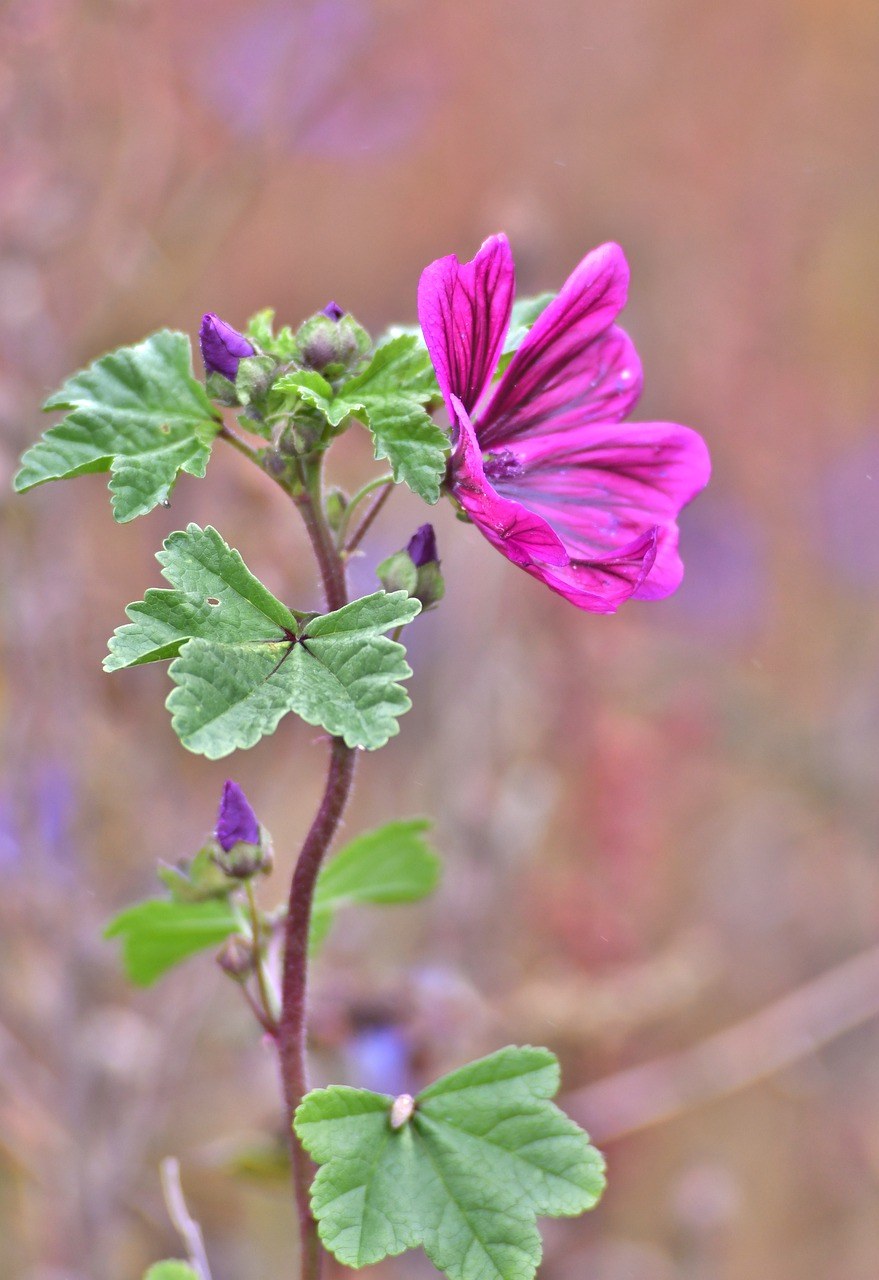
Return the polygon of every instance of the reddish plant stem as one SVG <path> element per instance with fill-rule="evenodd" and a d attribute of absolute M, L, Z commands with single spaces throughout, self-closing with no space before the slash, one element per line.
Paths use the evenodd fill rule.
<path fill-rule="evenodd" d="M 356 549 L 375 520 L 389 497 L 393 488 L 393 483 L 389 482 L 381 491 L 374 500 L 362 521 L 348 541 L 343 553 L 348 556 Z"/>
<path fill-rule="evenodd" d="M 278 1029 L 278 1046 L 291 1136 L 294 1184 L 299 1217 L 303 1280 L 315 1280 L 320 1275 L 322 1252 L 309 1204 L 309 1190 L 314 1170 L 292 1127 L 294 1112 L 307 1091 L 307 978 L 308 944 L 313 893 L 322 862 L 342 815 L 350 790 L 354 771 L 355 753 L 335 737 L 332 742 L 329 772 L 322 802 L 300 853 L 292 880 L 285 931 L 282 1011 Z"/>
<path fill-rule="evenodd" d="M 309 1190 L 315 1168 L 292 1128 L 295 1111 L 307 1091 L 307 999 L 308 947 L 314 890 L 321 865 L 337 829 L 352 786 L 356 755 L 340 738 L 332 738 L 324 796 L 299 854 L 292 879 L 285 925 L 281 1013 L 276 1033 L 291 1145 L 292 1168 L 300 1230 L 300 1269 L 302 1280 L 319 1280 L 324 1253 L 310 1207 Z M 320 467 L 318 463 L 303 471 L 303 489 L 295 499 L 301 511 L 321 573 L 327 607 L 334 611 L 349 602 L 345 569 L 323 511 Z"/>

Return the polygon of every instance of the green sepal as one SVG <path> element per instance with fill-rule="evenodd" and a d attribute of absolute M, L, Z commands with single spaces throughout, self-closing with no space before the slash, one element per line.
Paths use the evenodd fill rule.
<path fill-rule="evenodd" d="M 261 353 L 273 356 L 280 362 L 287 362 L 293 358 L 296 347 L 294 334 L 289 326 L 282 327 L 276 335 L 273 331 L 275 312 L 272 308 L 266 308 L 257 313 L 249 319 L 244 331 L 246 336 Z"/>
<path fill-rule="evenodd" d="M 210 371 L 205 380 L 206 392 L 210 399 L 227 407 L 233 407 L 239 404 L 235 384 L 222 374 L 216 371 Z"/>
<path fill-rule="evenodd" d="M 235 882 L 217 865 L 216 856 L 221 847 L 212 839 L 187 862 L 177 865 L 160 864 L 157 869 L 158 878 L 169 892 L 174 901 L 183 903 L 200 902 L 218 898 L 226 898 L 235 886 Z"/>
<path fill-rule="evenodd" d="M 418 599 L 425 611 L 435 606 L 444 598 L 445 586 L 440 564 L 435 560 L 417 567 L 406 549 L 389 556 L 377 566 L 376 573 L 378 579 L 386 590 L 405 590 L 410 596 Z"/>
<path fill-rule="evenodd" d="M 385 590 L 405 590 L 411 597 L 416 594 L 418 578 L 418 570 L 407 551 L 403 550 L 392 554 L 379 564 L 376 569 L 376 576 Z"/>
<path fill-rule="evenodd" d="M 202 384 L 193 376 L 190 341 L 186 334 L 162 330 L 134 346 L 118 348 L 71 377 L 44 405 L 45 411 L 65 410 L 66 416 L 25 453 L 12 485 L 21 493 L 46 482 L 91 473 L 109 473 L 113 513 L 117 522 L 126 522 L 167 501 L 180 473 L 204 477 L 214 438 L 221 425 Z"/>
<path fill-rule="evenodd" d="M 240 358 L 235 383 L 235 390 L 238 403 L 258 411 L 264 407 L 270 391 L 277 366 L 276 360 L 271 356 L 261 354 Z"/>
<path fill-rule="evenodd" d="M 294 1126 L 299 1139 L 320 1167 L 312 1186 L 311 1203 L 323 1243 L 345 1266 L 362 1267 L 421 1245 L 433 1264 L 452 1280 L 532 1280 L 542 1254 L 536 1216 L 574 1216 L 595 1206 L 604 1188 L 604 1161 L 580 1128 L 550 1101 L 559 1088 L 559 1065 L 552 1052 L 538 1047 L 508 1047 L 442 1077 L 412 1100 L 344 1087 L 317 1090 L 307 1095 L 296 1111 Z"/>

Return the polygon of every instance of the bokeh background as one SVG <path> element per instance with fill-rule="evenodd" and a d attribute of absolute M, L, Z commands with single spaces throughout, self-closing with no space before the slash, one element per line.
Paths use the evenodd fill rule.
<path fill-rule="evenodd" d="M 106 636 L 158 575 L 153 556 L 165 533 L 190 520 L 215 523 L 277 593 L 306 608 L 318 598 L 302 535 L 277 492 L 220 448 L 205 481 L 181 480 L 170 510 L 115 528 L 102 477 L 11 496 L 15 456 L 40 431 L 39 402 L 73 367 L 165 324 L 194 332 L 209 308 L 237 324 L 266 304 L 294 322 L 335 297 L 371 328 L 413 319 L 418 271 L 440 253 L 468 255 L 496 228 L 510 233 L 524 292 L 556 287 L 586 249 L 610 237 L 624 244 L 634 272 L 627 323 L 648 374 L 641 415 L 696 425 L 713 449 L 716 479 L 683 520 L 687 580 L 676 598 L 602 618 L 581 615 L 513 568 L 446 509 L 435 512 L 449 591 L 445 605 L 411 629 L 414 708 L 383 755 L 364 759 L 347 832 L 407 814 L 433 814 L 446 869 L 442 893 L 422 907 L 349 914 L 328 945 L 313 998 L 314 1076 L 395 1089 L 509 1041 L 547 1043 L 562 1056 L 567 1104 L 607 1150 L 611 1186 L 596 1214 L 547 1226 L 545 1280 L 874 1280 L 879 1272 L 879 678 L 879 385 L 875 313 L 879 286 L 879 7 L 867 0 L 616 0 L 614 4 L 473 0 L 188 0 L 7 0 L 0 8 L 0 372 L 4 767 L 0 800 L 0 1269 L 4 1280 L 137 1280 L 148 1261 L 182 1252 L 160 1199 L 157 1162 L 175 1153 L 219 1280 L 289 1276 L 294 1255 L 291 1196 L 273 1169 L 271 1138 L 279 1123 L 272 1058 L 209 957 L 133 994 L 100 928 L 116 908 L 154 890 L 154 863 L 192 852 L 208 830 L 227 770 L 243 783 L 276 839 L 281 868 L 263 892 L 273 902 L 320 791 L 325 746 L 294 720 L 230 765 L 188 756 L 168 727 L 163 669 L 101 675 Z M 371 564 L 404 543 L 425 511 L 401 493 L 384 513 L 353 576 L 359 590 L 372 589 Z M 342 484 L 372 474 L 367 435 L 351 433 L 334 468 Z M 391 1280 L 435 1274 L 416 1253 L 375 1271 Z"/>

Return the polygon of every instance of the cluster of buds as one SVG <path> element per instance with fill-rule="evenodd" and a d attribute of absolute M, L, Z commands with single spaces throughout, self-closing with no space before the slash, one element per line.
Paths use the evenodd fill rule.
<path fill-rule="evenodd" d="M 332 435 L 323 416 L 315 410 L 308 398 L 297 395 L 296 384 L 285 386 L 280 407 L 272 393 L 280 379 L 295 373 L 317 374 L 333 388 L 358 369 L 372 347 L 369 335 L 349 313 L 333 301 L 304 322 L 294 334 L 288 327 L 273 336 L 270 319 L 258 317 L 245 335 L 211 312 L 203 315 L 199 337 L 208 394 L 223 406 L 242 409 L 258 434 L 267 434 L 264 423 L 272 421 L 272 449 L 265 455 L 266 468 L 280 475 L 288 470 L 289 458 L 303 456 L 325 447 Z"/>

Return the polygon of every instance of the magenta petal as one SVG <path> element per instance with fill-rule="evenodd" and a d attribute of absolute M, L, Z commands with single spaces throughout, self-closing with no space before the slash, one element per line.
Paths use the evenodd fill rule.
<path fill-rule="evenodd" d="M 641 363 L 631 339 L 622 328 L 612 324 L 608 329 L 571 355 L 560 376 L 540 388 L 527 400 L 516 405 L 513 412 L 496 413 L 497 394 L 476 426 L 482 448 L 501 448 L 518 440 L 548 432 L 558 433 L 596 422 L 616 422 L 628 415 L 639 401 L 643 385 Z"/>
<path fill-rule="evenodd" d="M 616 554 L 655 527 L 657 531 L 655 563 L 649 577 L 638 588 L 639 598 L 657 598 L 671 593 L 679 585 L 682 570 L 677 552 L 677 517 L 680 511 L 708 482 L 710 470 L 709 454 L 702 438 L 689 428 L 669 423 L 597 424 L 520 441 L 504 452 L 505 471 L 495 479 L 489 464 L 488 475 L 500 493 L 543 517 L 559 535 L 573 561 L 594 561 Z"/>
<path fill-rule="evenodd" d="M 536 562 L 558 566 L 567 564 L 568 556 L 559 538 L 545 521 L 516 502 L 500 495 L 486 479 L 481 454 L 471 422 L 460 400 L 454 394 L 451 398 L 453 414 L 458 426 L 458 442 L 452 465 L 454 495 L 479 529 L 506 557 L 523 568 Z"/>
<path fill-rule="evenodd" d="M 455 254 L 439 259 L 428 266 L 421 275 L 418 292 L 418 313 L 425 339 L 450 416 L 452 412 L 450 397 L 456 395 L 470 414 L 489 384 L 496 366 L 509 324 L 515 281 L 515 269 L 507 237 L 501 234 L 487 239 L 472 261 L 461 264 Z"/>
<path fill-rule="evenodd" d="M 523 566 L 527 572 L 577 607 L 589 612 L 610 614 L 629 598 L 640 598 L 640 591 L 653 572 L 658 545 L 657 530 L 652 529 L 633 542 L 619 549 L 616 555 L 590 562 L 571 561 L 569 565 L 559 568 L 542 565 Z"/>
<path fill-rule="evenodd" d="M 620 246 L 610 243 L 595 249 L 583 259 L 527 335 L 503 375 L 477 427 L 481 447 L 506 443 L 540 429 L 545 421 L 553 431 L 569 425 L 567 418 L 581 422 L 593 420 L 600 412 L 604 421 L 620 418 L 632 407 L 640 390 L 641 367 L 629 338 L 619 329 L 601 340 L 626 302 L 630 271 Z M 610 399 L 611 413 L 601 412 L 599 406 Z"/>

